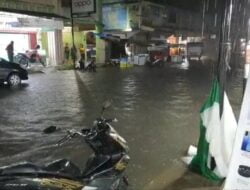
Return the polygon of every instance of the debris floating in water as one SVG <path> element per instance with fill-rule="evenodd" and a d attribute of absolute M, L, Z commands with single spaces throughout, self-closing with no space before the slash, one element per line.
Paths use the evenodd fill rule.
<path fill-rule="evenodd" d="M 47 128 L 43 130 L 43 133 L 48 134 L 52 133 L 58 130 L 59 129 L 55 126 L 51 126 L 47 127 Z"/>
<path fill-rule="evenodd" d="M 196 147 L 192 145 L 190 145 L 187 152 L 187 156 L 183 157 L 182 156 L 182 160 L 185 164 L 189 165 L 191 162 L 193 158 L 197 153 L 197 147 Z"/>

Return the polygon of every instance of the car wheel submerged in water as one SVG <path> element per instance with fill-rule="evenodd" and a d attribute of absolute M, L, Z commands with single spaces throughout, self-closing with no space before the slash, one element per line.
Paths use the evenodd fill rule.
<path fill-rule="evenodd" d="M 8 81 L 9 86 L 13 87 L 20 86 L 21 82 L 21 80 L 20 76 L 16 73 L 11 73 L 8 78 L 7 83 Z"/>
<path fill-rule="evenodd" d="M 7 82 L 11 87 L 17 86 L 21 84 L 21 80 L 28 80 L 28 71 L 19 64 L 12 62 L 7 61 L 4 59 L 0 57 L 0 83 L 3 82 Z"/>

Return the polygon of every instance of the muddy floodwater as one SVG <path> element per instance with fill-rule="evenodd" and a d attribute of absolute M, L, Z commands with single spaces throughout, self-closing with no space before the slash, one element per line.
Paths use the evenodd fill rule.
<path fill-rule="evenodd" d="M 91 151 L 81 139 L 76 139 L 60 147 L 53 146 L 64 134 L 62 130 L 57 133 L 48 135 L 42 134 L 42 130 L 48 126 L 55 125 L 63 129 L 88 127 L 92 125 L 93 120 L 100 115 L 102 103 L 107 99 L 113 99 L 113 106 L 105 113 L 106 117 L 116 117 L 119 122 L 114 124 L 115 129 L 129 142 L 131 160 L 127 172 L 131 186 L 136 190 L 164 190 L 180 173 L 186 169 L 181 159 L 190 144 L 196 144 L 199 136 L 199 109 L 207 96 L 211 86 L 213 69 L 211 65 L 196 62 L 189 65 L 183 64 L 170 64 L 162 68 L 136 67 L 122 70 L 118 68 L 100 68 L 97 73 L 86 73 L 71 71 L 59 71 L 49 70 L 44 73 L 30 74 L 30 79 L 23 82 L 21 89 L 12 90 L 4 86 L 0 86 L 0 166 L 25 160 L 41 164 L 59 158 L 68 158 L 75 162 L 78 166 L 83 167 Z M 237 117 L 239 113 L 242 95 L 242 70 L 238 70 L 230 78 L 227 86 L 230 99 Z"/>

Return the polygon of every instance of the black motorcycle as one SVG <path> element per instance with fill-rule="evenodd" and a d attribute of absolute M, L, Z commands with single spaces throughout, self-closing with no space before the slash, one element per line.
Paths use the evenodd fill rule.
<path fill-rule="evenodd" d="M 32 163 L 23 163 L 7 166 L 0 168 L 0 189 L 3 190 L 126 190 L 128 185 L 128 181 L 124 173 L 129 161 L 128 148 L 126 141 L 118 134 L 110 124 L 117 119 L 106 119 L 103 117 L 96 119 L 92 128 L 86 129 L 82 129 L 81 131 L 71 130 L 67 131 L 67 135 L 57 142 L 59 146 L 70 140 L 77 137 L 84 138 L 86 143 L 91 147 L 94 152 L 87 161 L 85 169 L 82 171 L 73 163 L 70 160 L 64 159 L 57 160 L 44 166 L 39 166 Z M 44 132 L 51 133 L 58 130 L 53 126 L 46 129 Z M 107 103 L 103 107 L 103 112 L 111 104 Z"/>

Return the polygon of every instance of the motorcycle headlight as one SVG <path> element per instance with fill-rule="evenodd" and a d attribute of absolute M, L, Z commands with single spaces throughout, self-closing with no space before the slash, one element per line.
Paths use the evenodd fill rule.
<path fill-rule="evenodd" d="M 98 121 L 96 119 L 93 123 L 93 126 L 96 127 L 98 123 Z"/>

